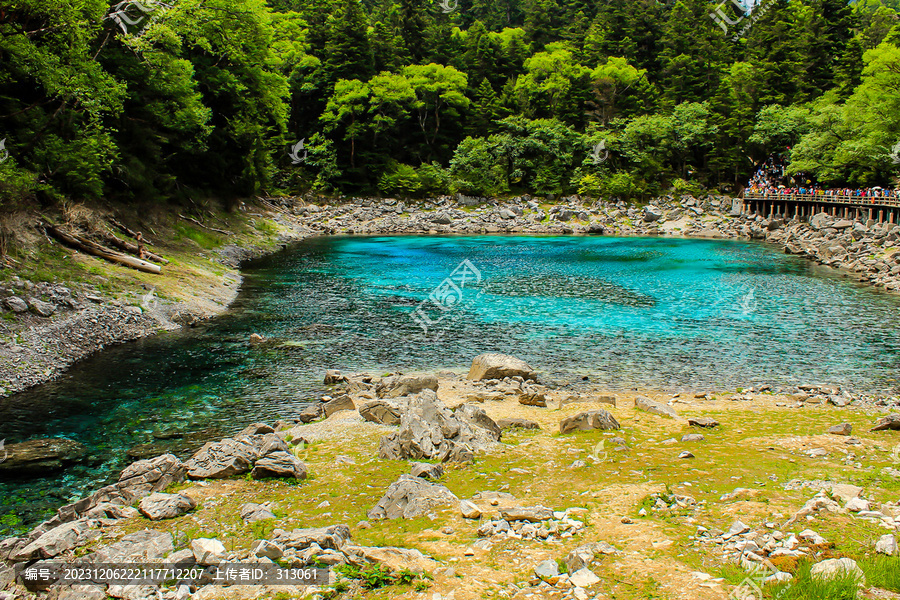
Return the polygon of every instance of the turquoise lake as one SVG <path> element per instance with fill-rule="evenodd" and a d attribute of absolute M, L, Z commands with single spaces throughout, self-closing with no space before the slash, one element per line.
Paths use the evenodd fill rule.
<path fill-rule="evenodd" d="M 142 444 L 155 444 L 146 451 L 188 453 L 207 440 L 230 435 L 252 422 L 291 418 L 326 390 L 321 381 L 326 369 L 365 370 L 377 375 L 396 370 L 466 371 L 474 355 L 494 350 L 523 358 L 558 385 L 677 390 L 730 389 L 768 384 L 778 389 L 808 382 L 834 384 L 860 392 L 895 392 L 900 352 L 900 297 L 869 289 L 833 272 L 759 243 L 659 238 L 556 237 L 429 237 L 319 237 L 247 266 L 242 291 L 229 313 L 200 327 L 111 348 L 79 364 L 58 381 L 0 401 L 0 438 L 12 443 L 36 437 L 64 436 L 87 445 L 89 461 L 43 479 L 0 481 L 0 538 L 37 522 L 60 505 L 111 481 L 127 463 L 126 450 Z M 250 346 L 250 333 L 265 335 L 267 343 Z M 187 437 L 162 439 L 173 430 Z"/>

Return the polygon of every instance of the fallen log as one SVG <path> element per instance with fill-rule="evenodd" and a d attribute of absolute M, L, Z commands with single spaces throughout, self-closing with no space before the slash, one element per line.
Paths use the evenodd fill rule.
<path fill-rule="evenodd" d="M 101 234 L 106 243 L 126 252 L 136 255 L 140 258 L 146 258 L 151 261 L 165 265 L 169 263 L 168 260 L 147 250 L 143 245 L 136 245 L 107 234 Z"/>
<path fill-rule="evenodd" d="M 62 242 L 84 252 L 104 259 L 114 263 L 121 264 L 145 272 L 156 274 L 161 273 L 161 267 L 146 261 L 116 252 L 77 235 L 65 232 L 53 225 L 46 224 L 46 230 L 52 235 Z"/>
<path fill-rule="evenodd" d="M 134 239 L 140 243 L 150 246 L 154 245 L 151 241 L 143 237 L 142 232 L 135 232 L 117 220 L 113 217 L 107 217 L 108 222 L 121 231 L 125 235 Z"/>
<path fill-rule="evenodd" d="M 179 214 L 178 216 L 184 220 L 188 221 L 208 230 L 225 235 L 234 235 L 234 233 L 230 231 L 219 229 L 212 227 L 206 225 L 194 218 Z"/>

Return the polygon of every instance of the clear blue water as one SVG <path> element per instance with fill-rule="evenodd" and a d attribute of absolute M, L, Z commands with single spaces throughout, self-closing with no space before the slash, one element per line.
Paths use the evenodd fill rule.
<path fill-rule="evenodd" d="M 59 505 L 107 483 L 128 461 L 124 451 L 140 444 L 156 444 L 152 450 L 187 453 L 207 440 L 231 434 L 252 422 L 293 417 L 326 389 L 321 382 L 326 368 L 370 371 L 467 369 L 472 357 L 487 350 L 514 354 L 530 362 L 549 380 L 572 385 L 600 384 L 609 388 L 722 389 L 768 384 L 779 388 L 809 382 L 835 383 L 861 392 L 893 391 L 900 354 L 900 298 L 863 287 L 830 271 L 756 243 L 650 238 L 562 237 L 350 237 L 308 240 L 292 249 L 249 265 L 240 298 L 226 315 L 200 327 L 109 349 L 77 365 L 62 379 L 0 402 L 0 437 L 11 443 L 35 437 L 66 436 L 86 444 L 91 460 L 42 480 L 0 481 L 0 536 L 35 522 Z M 434 322 L 426 333 L 412 315 L 422 301 L 424 314 Z M 158 440 L 153 433 L 175 429 L 188 434 L 187 439 Z M 471 266 L 461 288 L 457 267 L 467 259 Z M 256 331 L 270 340 L 253 347 L 246 341 Z M 450 277 L 457 286 L 441 285 Z"/>

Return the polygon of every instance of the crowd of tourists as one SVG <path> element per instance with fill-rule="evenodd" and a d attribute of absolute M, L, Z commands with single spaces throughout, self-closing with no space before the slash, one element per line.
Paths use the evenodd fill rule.
<path fill-rule="evenodd" d="M 745 192 L 769 195 L 791 195 L 796 194 L 822 196 L 824 199 L 832 196 L 886 198 L 900 198 L 900 189 L 896 190 L 886 189 L 881 187 L 861 188 L 822 188 L 803 173 L 798 173 L 791 176 L 786 175 L 785 166 L 786 166 L 785 155 L 772 155 L 763 163 L 759 167 L 750 180 Z"/>

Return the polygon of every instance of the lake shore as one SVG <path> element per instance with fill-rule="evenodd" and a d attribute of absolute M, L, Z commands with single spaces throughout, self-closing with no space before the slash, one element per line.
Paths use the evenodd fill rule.
<path fill-rule="evenodd" d="M 240 262 L 274 252 L 289 244 L 315 235 L 497 235 L 501 234 L 556 235 L 664 236 L 729 239 L 750 239 L 768 242 L 872 285 L 892 291 L 900 290 L 900 230 L 891 225 L 843 221 L 820 213 L 805 223 L 741 213 L 737 201 L 725 196 L 658 198 L 646 207 L 627 206 L 624 202 L 584 202 L 574 197 L 553 202 L 525 196 L 505 201 L 448 196 L 412 204 L 392 199 L 320 199 L 313 203 L 291 198 L 244 209 L 253 219 L 267 220 L 273 225 L 260 244 L 258 230 L 206 252 L 205 263 L 182 265 L 160 295 L 155 281 L 138 280 L 132 287 L 110 299 L 93 286 L 36 283 L 15 279 L 0 292 L 10 319 L 6 324 L 8 342 L 0 345 L 0 399 L 59 377 L 69 366 L 107 346 L 194 324 L 225 312 L 238 293 L 241 281 Z M 80 255 L 79 260 L 102 265 L 98 260 Z M 25 308 L 19 314 L 12 306 L 22 304 Z M 48 316 L 39 314 L 46 307 Z"/>
<path fill-rule="evenodd" d="M 38 597 L 11 581 L 15 568 L 41 562 L 154 562 L 201 568 L 221 562 L 333 567 L 329 580 L 315 587 L 231 585 L 200 581 L 161 587 L 165 599 L 350 598 L 509 598 L 647 598 L 647 594 L 679 600 L 722 600 L 748 581 L 776 592 L 784 587 L 806 589 L 815 583 L 802 565 L 846 557 L 866 573 L 867 597 L 889 597 L 879 588 L 893 584 L 878 571 L 878 556 L 894 552 L 900 531 L 899 464 L 890 452 L 900 441 L 882 407 L 855 401 L 844 404 L 833 390 L 814 386 L 801 394 L 776 394 L 765 390 L 688 395 L 642 392 L 572 392 L 542 385 L 540 374 L 512 356 L 478 356 L 468 373 L 324 374 L 333 390 L 312 412 L 310 423 L 251 424 L 240 435 L 208 445 L 184 463 L 170 454 L 132 464 L 117 483 L 69 506 L 27 536 L 0 541 L 0 587 L 17 599 Z M 100 586 L 54 587 L 56 600 L 157 597 L 154 586 Z M 365 574 L 382 573 L 374 584 Z"/>

